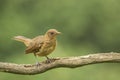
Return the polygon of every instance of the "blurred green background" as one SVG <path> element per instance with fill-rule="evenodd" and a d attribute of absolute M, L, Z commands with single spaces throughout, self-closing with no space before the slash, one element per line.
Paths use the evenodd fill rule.
<path fill-rule="evenodd" d="M 44 34 L 48 29 L 54 28 L 61 32 L 62 32 L 62 34 L 58 36 L 58 45 L 56 49 L 49 57 L 62 57 L 77 56 L 103 52 L 120 52 L 120 18 L 120 0 L 0 0 L 0 55 L 0 61 L 5 62 L 9 62 L 21 64 L 33 64 L 35 63 L 35 59 L 33 55 L 34 54 L 25 55 L 24 53 L 25 47 L 22 43 L 15 41 L 11 39 L 12 37 L 17 35 L 21 35 L 32 38 L 38 35 Z M 55 69 L 46 72 L 42 74 L 34 75 L 20 75 L 0 72 L 0 80 L 57 80 L 55 79 L 62 80 L 96 80 L 119 80 L 120 78 L 120 64 L 114 63 L 101 63 L 103 64 L 98 64 L 90 65 L 74 69 L 63 68 Z M 45 58 L 40 56 L 39 60 L 41 61 L 45 60 Z"/>

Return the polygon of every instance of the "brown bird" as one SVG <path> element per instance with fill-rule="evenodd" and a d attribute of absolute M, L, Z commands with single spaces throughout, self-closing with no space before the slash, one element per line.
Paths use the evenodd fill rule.
<path fill-rule="evenodd" d="M 50 59 L 46 56 L 48 55 L 52 52 L 53 52 L 56 46 L 56 36 L 61 33 L 59 32 L 55 29 L 50 29 L 44 34 L 46 35 L 41 35 L 34 38 L 33 39 L 27 38 L 23 36 L 15 36 L 13 39 L 24 43 L 26 46 L 27 47 L 25 51 L 26 54 L 33 53 L 34 53 L 34 55 L 36 59 L 36 60 L 38 64 L 38 61 L 36 57 L 37 56 L 45 56 L 49 61 Z"/>

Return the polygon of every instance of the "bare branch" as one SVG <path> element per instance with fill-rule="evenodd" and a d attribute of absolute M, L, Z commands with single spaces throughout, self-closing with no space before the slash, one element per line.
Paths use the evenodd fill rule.
<path fill-rule="evenodd" d="M 10 63 L 0 62 L 0 70 L 1 72 L 5 72 L 19 74 L 30 75 L 39 74 L 47 71 L 54 68 L 58 68 L 62 67 L 73 68 L 79 67 L 91 64 L 104 63 L 120 63 L 120 53 L 100 53 L 96 54 L 91 54 L 83 56 L 74 57 L 58 58 L 51 59 L 51 62 L 49 63 L 46 62 L 48 61 L 44 61 L 40 63 L 42 65 L 37 66 L 34 64 L 18 64 Z"/>

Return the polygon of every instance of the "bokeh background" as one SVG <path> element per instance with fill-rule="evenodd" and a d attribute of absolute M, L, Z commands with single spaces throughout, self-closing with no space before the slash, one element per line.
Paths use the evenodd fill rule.
<path fill-rule="evenodd" d="M 96 53 L 111 52 L 120 52 L 120 0 L 0 0 L 0 61 L 5 62 L 9 62 L 21 64 L 33 64 L 35 63 L 35 59 L 33 55 L 34 54 L 25 55 L 24 53 L 25 47 L 22 43 L 12 40 L 12 37 L 17 35 L 21 35 L 32 38 L 38 35 L 44 34 L 48 29 L 54 28 L 61 32 L 62 32 L 62 34 L 58 36 L 58 45 L 56 49 L 49 57 L 61 57 L 78 56 Z M 96 80 L 119 80 L 120 78 L 120 64 L 114 63 L 101 63 L 103 64 L 98 64 L 90 65 L 74 69 L 63 68 L 55 69 L 46 72 L 42 74 L 34 75 L 20 75 L 0 72 L 0 80 L 57 80 L 55 79 L 62 80 Z M 39 60 L 41 61 L 45 60 L 45 58 L 40 56 Z"/>

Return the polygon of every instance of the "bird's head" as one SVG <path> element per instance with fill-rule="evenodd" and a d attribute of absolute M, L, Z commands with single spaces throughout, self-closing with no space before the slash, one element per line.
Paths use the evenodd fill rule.
<path fill-rule="evenodd" d="M 47 36 L 52 39 L 53 38 L 54 38 L 58 35 L 62 33 L 60 32 L 55 29 L 49 29 L 46 33 Z"/>

